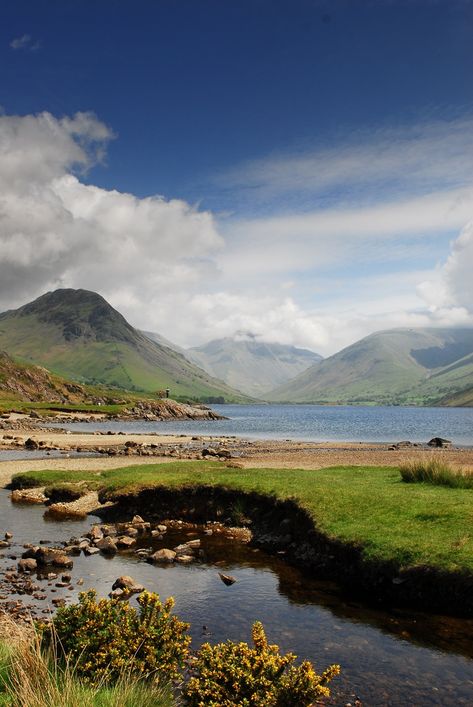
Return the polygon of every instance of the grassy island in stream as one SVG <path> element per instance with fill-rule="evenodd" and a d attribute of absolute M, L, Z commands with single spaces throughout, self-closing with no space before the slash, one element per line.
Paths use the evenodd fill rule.
<path fill-rule="evenodd" d="M 425 484 L 403 484 L 398 468 L 376 467 L 336 467 L 319 470 L 235 469 L 216 462 L 177 462 L 167 464 L 129 467 L 97 473 L 74 471 L 38 471 L 15 475 L 12 484 L 15 488 L 41 486 L 53 487 L 64 482 L 81 482 L 89 488 L 98 490 L 102 500 L 116 500 L 125 496 L 132 498 L 144 490 L 159 487 L 183 493 L 194 488 L 225 489 L 240 494 L 252 494 L 280 501 L 291 500 L 309 516 L 317 532 L 329 538 L 358 548 L 363 562 L 389 562 L 394 572 L 421 566 L 450 573 L 459 572 L 473 576 L 473 535 L 470 531 L 473 521 L 473 490 L 455 489 Z M 241 507 L 244 517 L 245 506 L 240 499 L 236 506 Z"/>

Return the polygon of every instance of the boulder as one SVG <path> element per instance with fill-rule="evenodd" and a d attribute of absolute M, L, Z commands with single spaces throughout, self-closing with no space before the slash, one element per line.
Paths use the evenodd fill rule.
<path fill-rule="evenodd" d="M 139 515 L 135 515 L 132 519 L 131 524 L 140 524 L 145 523 L 144 519 Z"/>
<path fill-rule="evenodd" d="M 164 548 L 157 551 L 148 558 L 148 561 L 154 563 L 169 564 L 174 562 L 176 556 L 176 552 L 170 549 Z"/>
<path fill-rule="evenodd" d="M 438 437 L 434 437 L 426 444 L 430 447 L 437 448 L 447 448 L 452 446 L 452 441 Z"/>

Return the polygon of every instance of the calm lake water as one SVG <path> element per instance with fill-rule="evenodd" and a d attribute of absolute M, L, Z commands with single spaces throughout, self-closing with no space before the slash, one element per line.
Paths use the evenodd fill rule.
<path fill-rule="evenodd" d="M 247 546 L 202 535 L 200 540 L 207 556 L 202 564 L 157 567 L 138 560 L 134 555 L 120 555 L 111 560 L 101 555 L 74 557 L 73 591 L 59 588 L 53 593 L 45 580 L 37 580 L 49 598 L 40 604 L 46 609 L 52 597 L 64 596 L 76 600 L 79 589 L 94 588 L 103 596 L 108 594 L 114 581 L 119 575 L 128 574 L 163 598 L 172 595 L 176 599 L 175 613 L 190 622 L 194 648 L 204 640 L 250 640 L 250 624 L 257 619 L 264 622 L 270 641 L 313 661 L 320 669 L 335 661 L 342 665 L 342 674 L 333 684 L 333 704 L 339 706 L 354 701 L 354 694 L 358 695 L 366 707 L 398 707 L 431 705 L 446 707 L 473 705 L 473 622 L 397 611 L 386 612 L 370 609 L 340 596 L 335 587 L 307 579 L 297 570 L 286 565 L 283 561 Z M 7 555 L 21 555 L 24 543 L 47 540 L 55 544 L 86 532 L 93 520 L 61 522 L 45 521 L 43 517 L 44 507 L 12 506 L 6 490 L 0 490 L 0 538 L 7 529 L 14 533 L 12 547 L 0 555 L 0 575 L 8 567 L 16 565 Z M 216 575 L 218 570 L 233 574 L 238 581 L 227 588 Z M 164 540 L 171 547 L 189 538 L 186 530 L 184 536 L 175 532 Z M 84 578 L 84 587 L 76 587 L 78 577 Z M 210 634 L 203 636 L 204 624 Z M 156 541 L 155 548 L 164 545 Z"/>
<path fill-rule="evenodd" d="M 77 431 L 97 429 L 124 430 L 128 432 L 156 432 L 185 434 L 234 435 L 248 438 L 269 439 L 294 439 L 310 441 L 348 441 L 391 442 L 405 440 L 416 442 L 426 442 L 436 435 L 451 440 L 457 445 L 473 445 L 473 408 L 439 408 L 344 406 L 289 405 L 213 405 L 213 409 L 230 419 L 213 421 L 199 421 L 133 422 L 75 423 L 68 427 Z"/>

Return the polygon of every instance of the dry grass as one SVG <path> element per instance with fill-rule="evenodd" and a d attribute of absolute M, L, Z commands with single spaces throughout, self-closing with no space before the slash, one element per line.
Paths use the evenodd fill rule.
<path fill-rule="evenodd" d="M 59 661 L 60 646 L 55 641 L 49 650 L 45 651 L 41 643 L 40 635 L 33 626 L 19 625 L 7 617 L 2 617 L 0 624 L 0 707 L 137 707 L 172 707 L 176 704 L 169 692 L 146 682 L 131 678 L 126 674 L 111 687 L 103 685 L 91 686 L 77 679 L 75 673 L 74 665 L 62 656 Z"/>
<path fill-rule="evenodd" d="M 425 483 L 436 485 L 447 486 L 453 488 L 473 488 L 473 474 L 460 467 L 455 467 L 437 455 L 434 454 L 430 455 L 426 455 L 420 458 L 408 460 L 399 466 L 402 480 L 407 483 Z"/>

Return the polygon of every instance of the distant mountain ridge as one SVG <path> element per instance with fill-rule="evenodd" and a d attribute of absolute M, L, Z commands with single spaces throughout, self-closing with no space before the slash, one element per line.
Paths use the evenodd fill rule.
<path fill-rule="evenodd" d="M 188 358 L 212 375 L 223 380 L 229 385 L 249 395 L 262 398 L 276 386 L 284 383 L 305 370 L 315 362 L 321 360 L 321 356 L 311 351 L 277 343 L 263 342 L 250 335 L 240 333 L 237 338 L 229 337 L 214 340 L 202 346 L 190 348 L 186 353 Z"/>
<path fill-rule="evenodd" d="M 449 404 L 453 397 L 468 401 L 467 391 L 473 387 L 473 328 L 419 328 L 415 329 L 395 329 L 374 333 L 324 360 L 315 364 L 294 379 L 270 392 L 267 397 L 272 401 L 326 403 L 424 404 Z"/>
<path fill-rule="evenodd" d="M 181 354 L 150 339 L 132 326 L 99 294 L 85 290 L 61 289 L 45 294 L 20 308 L 0 314 L 0 348 L 24 361 L 39 364 L 60 375 L 85 383 L 101 383 L 126 389 L 152 392 L 169 387 L 173 396 L 203 399 L 222 398 L 235 401 L 245 399 L 236 391 L 232 390 L 224 383 L 213 378 L 190 362 Z"/>

